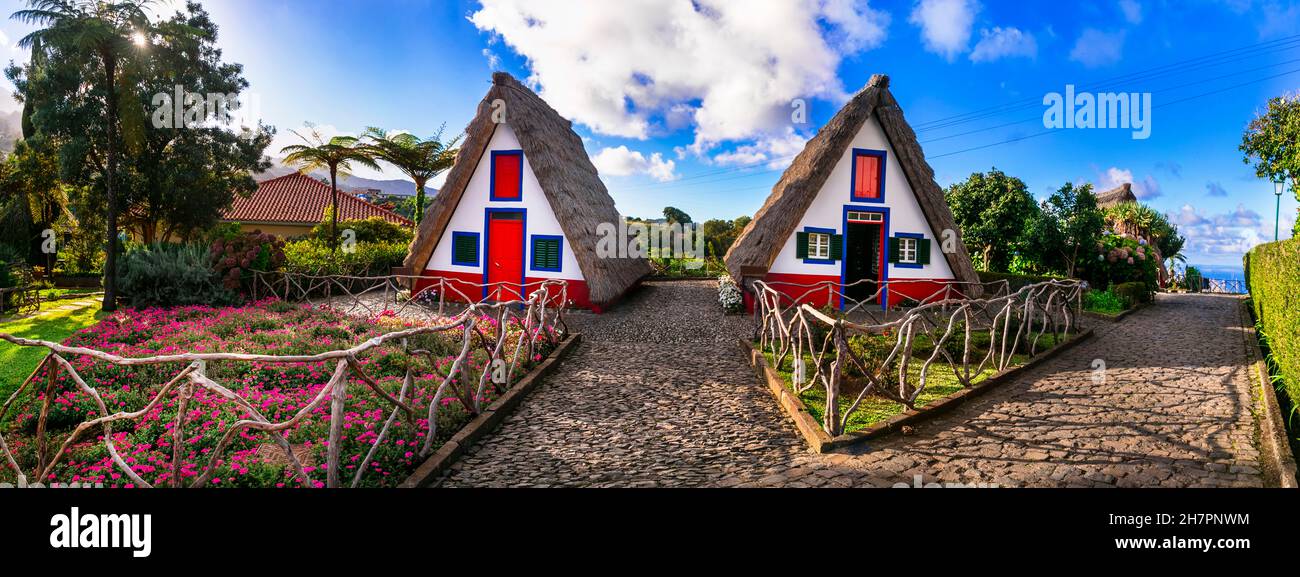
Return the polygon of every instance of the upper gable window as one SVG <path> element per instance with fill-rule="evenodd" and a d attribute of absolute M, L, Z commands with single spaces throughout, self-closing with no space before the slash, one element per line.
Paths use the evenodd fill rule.
<path fill-rule="evenodd" d="M 515 201 L 522 200 L 523 162 L 523 155 L 522 150 L 501 150 L 491 152 L 491 184 L 490 199 L 496 201 Z"/>
<path fill-rule="evenodd" d="M 884 169 L 886 153 L 882 151 L 859 149 L 854 149 L 853 154 L 851 201 L 866 202 L 884 202 Z"/>

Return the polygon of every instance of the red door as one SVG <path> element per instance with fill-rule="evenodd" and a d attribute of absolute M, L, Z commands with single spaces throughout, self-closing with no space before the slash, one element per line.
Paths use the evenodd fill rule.
<path fill-rule="evenodd" d="M 498 301 L 522 300 L 522 283 L 524 275 L 524 220 L 522 212 L 489 212 L 488 245 L 486 262 L 487 270 L 487 280 L 486 297 Z"/>

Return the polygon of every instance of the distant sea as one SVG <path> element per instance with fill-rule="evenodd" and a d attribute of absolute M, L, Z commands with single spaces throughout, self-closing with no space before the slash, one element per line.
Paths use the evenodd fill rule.
<path fill-rule="evenodd" d="M 1206 265 L 1189 263 L 1189 266 L 1195 267 L 1201 271 L 1203 277 L 1207 279 L 1230 280 L 1245 280 L 1244 270 L 1242 265 Z"/>

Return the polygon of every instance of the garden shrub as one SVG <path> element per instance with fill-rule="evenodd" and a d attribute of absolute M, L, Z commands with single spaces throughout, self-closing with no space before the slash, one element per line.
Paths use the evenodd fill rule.
<path fill-rule="evenodd" d="M 17 284 L 18 280 L 12 272 L 11 267 L 18 264 L 24 264 L 25 260 L 20 253 L 9 246 L 4 244 L 0 244 L 0 288 L 8 288 L 13 287 Z M 8 310 L 19 297 L 15 294 L 7 294 L 3 297 L 5 300 L 3 308 Z"/>
<path fill-rule="evenodd" d="M 342 231 L 350 229 L 355 233 L 355 241 L 359 243 L 398 243 L 409 244 L 412 238 L 412 230 L 376 216 L 365 219 L 339 221 L 338 228 L 342 236 Z M 330 229 L 330 223 L 326 221 L 315 226 L 308 235 L 308 239 L 324 243 L 328 241 Z"/>
<path fill-rule="evenodd" d="M 1112 290 L 1098 290 L 1095 289 L 1087 291 L 1084 295 L 1084 302 L 1083 306 L 1085 310 L 1109 314 L 1116 314 L 1128 309 L 1131 305 L 1129 301 Z"/>
<path fill-rule="evenodd" d="M 1151 302 L 1153 298 L 1153 292 L 1151 288 L 1143 282 L 1128 282 L 1115 285 L 1112 290 L 1114 294 L 1126 300 L 1129 306 L 1138 304 Z"/>
<path fill-rule="evenodd" d="M 1201 292 L 1203 285 L 1203 278 L 1201 273 L 1197 267 L 1188 266 L 1185 271 L 1184 280 L 1187 289 L 1191 292 Z"/>
<path fill-rule="evenodd" d="M 1282 387 L 1293 403 L 1300 399 L 1300 315 L 1295 314 L 1295 303 L 1300 302 L 1300 267 L 1295 266 L 1300 260 L 1300 238 L 1258 245 L 1245 256 L 1245 265 L 1251 298 L 1256 321 L 1267 338 L 1278 373 L 1282 379 Z"/>
<path fill-rule="evenodd" d="M 280 269 L 285 261 L 284 242 L 276 236 L 256 231 L 220 237 L 213 240 L 210 247 L 210 254 L 214 269 L 221 279 L 222 285 L 228 290 L 239 293 L 246 293 L 253 277 L 252 271 L 274 271 Z"/>
<path fill-rule="evenodd" d="M 742 311 L 744 307 L 743 298 L 743 293 L 741 289 L 730 275 L 724 274 L 718 278 L 719 301 L 726 313 L 737 313 Z"/>
<path fill-rule="evenodd" d="M 1139 282 L 1145 284 L 1150 293 L 1158 289 L 1158 264 L 1153 250 L 1142 241 L 1118 235 L 1105 235 L 1095 248 L 1096 254 L 1092 259 L 1084 260 L 1080 265 L 1085 269 L 1084 276 L 1093 287 L 1108 287 L 1130 282 Z"/>
<path fill-rule="evenodd" d="M 335 251 L 322 241 L 302 240 L 284 244 L 285 265 L 284 270 L 288 272 L 317 275 L 381 276 L 391 274 L 392 268 L 401 266 L 407 254 L 409 243 L 401 242 L 359 242 L 350 250 L 339 249 Z"/>
<path fill-rule="evenodd" d="M 859 334 L 847 337 L 847 343 L 850 350 L 867 368 L 878 371 L 897 345 L 897 335 L 865 335 Z M 901 361 L 901 350 L 883 370 L 881 374 L 887 382 L 897 372 L 898 366 Z M 849 362 L 846 368 L 846 373 L 855 377 L 864 377 L 861 370 L 855 363 Z"/>
<path fill-rule="evenodd" d="M 169 244 L 157 243 L 152 245 L 132 249 L 123 256 L 119 271 L 119 288 L 132 306 L 138 308 L 186 305 L 211 305 L 218 306 L 235 303 L 237 295 L 223 287 L 216 272 L 212 267 L 208 248 L 198 245 Z"/>

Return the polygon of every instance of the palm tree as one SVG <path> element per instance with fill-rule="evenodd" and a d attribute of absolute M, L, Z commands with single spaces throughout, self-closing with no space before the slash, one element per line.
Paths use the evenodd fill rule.
<path fill-rule="evenodd" d="M 118 206 L 115 183 L 117 164 L 120 106 L 119 69 L 130 67 L 137 53 L 136 48 L 150 24 L 146 10 L 155 0 L 104 1 L 90 2 L 67 0 L 28 0 L 28 9 L 15 12 L 11 17 L 25 23 L 44 27 L 21 38 L 18 46 L 26 48 L 57 48 L 98 58 L 102 73 L 100 89 L 105 93 L 104 111 L 106 120 L 106 163 L 104 173 L 106 200 L 107 255 L 105 265 L 103 311 L 113 311 L 116 307 L 116 257 L 118 242 L 117 226 Z M 86 79 L 93 86 L 95 80 Z"/>
<path fill-rule="evenodd" d="M 296 131 L 291 131 L 306 143 L 286 146 L 280 151 L 285 154 L 284 163 L 298 165 L 300 171 L 305 173 L 324 168 L 329 171 L 332 192 L 331 209 L 330 243 L 332 250 L 337 251 L 339 209 L 337 179 L 340 174 L 347 176 L 351 171 L 353 163 L 380 171 L 369 149 L 360 143 L 359 138 L 348 136 L 336 136 L 326 141 L 317 129 L 309 123 L 310 133 L 308 137 Z"/>
<path fill-rule="evenodd" d="M 422 219 L 426 203 L 425 186 L 428 181 L 452 167 L 459 150 L 456 146 L 464 135 L 458 136 L 446 142 L 442 142 L 442 137 L 445 127 L 444 123 L 432 137 L 422 139 L 410 133 L 391 133 L 375 127 L 367 128 L 364 135 L 368 141 L 366 147 L 376 159 L 389 163 L 400 170 L 415 182 L 416 186 L 414 221 L 417 227 Z"/>

